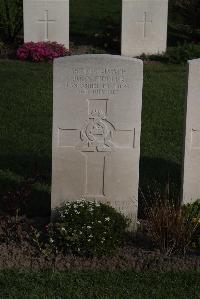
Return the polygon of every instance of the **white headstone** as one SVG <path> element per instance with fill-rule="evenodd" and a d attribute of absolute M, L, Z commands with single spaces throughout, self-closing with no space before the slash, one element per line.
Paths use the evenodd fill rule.
<path fill-rule="evenodd" d="M 142 96 L 143 74 L 143 64 L 140 60 L 118 56 L 106 55 L 82 55 L 56 59 L 54 63 L 54 94 L 53 117 L 53 156 L 52 179 L 52 209 L 69 200 L 76 200 L 83 197 L 89 200 L 94 200 L 109 203 L 118 210 L 131 217 L 134 223 L 137 216 L 139 167 Z"/>
<path fill-rule="evenodd" d="M 166 51 L 167 37 L 168 6 L 168 0 L 122 0 L 122 38 L 121 49 L 122 55 L 134 57 L 143 54 L 154 54 L 161 53 Z"/>
<path fill-rule="evenodd" d="M 65 45 L 66 48 L 69 48 L 69 0 L 24 0 L 23 4 L 24 6 L 24 42 L 54 41 Z"/>
<path fill-rule="evenodd" d="M 188 89 L 186 111 L 185 139 L 184 169 L 183 170 L 183 203 L 189 203 L 194 201 L 200 198 L 200 59 L 196 59 L 189 62 L 189 74 Z"/>

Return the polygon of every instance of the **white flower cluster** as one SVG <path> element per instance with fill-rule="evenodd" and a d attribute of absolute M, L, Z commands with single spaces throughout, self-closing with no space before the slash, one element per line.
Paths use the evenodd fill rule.
<path fill-rule="evenodd" d="M 86 200 L 84 197 L 81 197 L 80 200 L 75 201 L 71 202 L 66 202 L 63 207 L 59 210 L 58 211 L 60 219 L 63 220 L 67 218 L 68 216 L 76 214 L 77 215 L 81 214 L 81 210 L 84 208 L 91 213 L 91 217 L 92 216 L 95 209 L 101 206 L 100 202 Z M 84 225 L 80 229 L 76 230 L 72 227 L 70 227 L 67 229 L 71 236 L 81 236 L 85 237 L 88 242 L 91 242 L 94 238 L 95 237 L 93 233 L 92 233 L 95 226 L 93 225 L 97 224 L 100 225 L 104 225 L 109 222 L 111 221 L 110 217 L 105 217 L 105 219 L 96 219 L 88 224 L 88 223 Z M 102 244 L 106 241 L 106 238 L 107 232 L 106 231 L 102 232 L 103 236 L 99 239 Z M 62 227 L 61 226 L 61 230 L 63 233 L 67 233 L 66 228 Z"/>
<path fill-rule="evenodd" d="M 73 202 L 67 202 L 65 203 L 63 208 L 62 211 L 59 212 L 59 217 L 60 215 L 61 219 L 64 219 L 65 215 L 66 217 L 72 208 L 74 212 L 76 215 L 80 214 L 80 208 L 84 208 L 82 207 L 89 208 L 87 209 L 91 212 L 93 212 L 96 207 L 100 207 L 100 203 L 93 201 L 87 201 L 85 198 L 81 197 L 81 199 Z"/>

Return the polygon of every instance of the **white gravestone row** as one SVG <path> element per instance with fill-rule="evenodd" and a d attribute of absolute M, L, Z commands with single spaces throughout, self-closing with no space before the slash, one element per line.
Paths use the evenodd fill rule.
<path fill-rule="evenodd" d="M 168 0 L 122 0 L 122 34 L 121 51 L 122 55 L 134 57 L 143 54 L 152 54 L 161 53 L 166 50 L 167 32 Z M 27 42 L 31 41 L 35 42 L 42 41 L 55 41 L 63 44 L 69 49 L 69 0 L 24 0 L 24 41 Z"/>
<path fill-rule="evenodd" d="M 189 203 L 194 201 L 200 198 L 200 59 L 196 59 L 189 62 L 189 70 L 188 91 L 186 108 L 185 129 L 185 151 L 184 158 L 183 181 L 183 203 Z"/>
<path fill-rule="evenodd" d="M 166 51 L 167 37 L 168 6 L 168 0 L 122 0 L 122 36 L 121 51 L 122 55 L 127 56 L 138 56 L 142 54 L 154 54 L 161 53 Z"/>
<path fill-rule="evenodd" d="M 118 210 L 133 219 L 136 224 L 138 200 L 139 163 L 142 98 L 143 72 L 142 61 L 135 59 L 109 55 L 82 55 L 55 59 L 54 64 L 54 95 L 53 118 L 53 141 L 52 194 L 52 210 L 68 200 L 76 200 L 83 196 L 87 199 L 109 203 Z"/>
<path fill-rule="evenodd" d="M 66 48 L 69 48 L 69 0 L 24 0 L 23 4 L 24 8 L 24 41 L 27 42 L 51 41 L 55 41 L 61 44 L 64 44 Z"/>

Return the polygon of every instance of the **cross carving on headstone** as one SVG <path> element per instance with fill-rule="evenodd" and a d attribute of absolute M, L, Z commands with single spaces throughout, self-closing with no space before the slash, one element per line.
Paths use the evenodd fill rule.
<path fill-rule="evenodd" d="M 37 21 L 40 22 L 44 23 L 45 35 L 45 36 L 44 40 L 47 41 L 49 40 L 49 23 L 57 22 L 55 21 L 57 20 L 49 19 L 48 10 L 45 10 L 44 15 L 44 19 L 41 19 Z"/>
<path fill-rule="evenodd" d="M 107 119 L 107 108 L 108 100 L 88 100 L 88 118 L 82 128 L 59 128 L 59 147 L 73 148 L 81 152 L 85 156 L 86 162 L 85 177 L 86 175 L 85 192 L 84 196 L 91 197 L 105 197 L 105 181 L 106 159 L 113 151 L 123 149 L 133 149 L 135 141 L 135 130 L 124 130 L 116 129 Z M 116 145 L 115 140 L 115 135 L 121 135 L 122 139 L 128 135 L 131 136 L 131 140 L 128 145 L 119 144 L 120 140 Z"/>
<path fill-rule="evenodd" d="M 147 16 L 147 12 L 144 12 L 144 16 L 143 20 L 137 21 L 137 23 L 139 23 L 143 24 L 143 35 L 145 39 L 147 36 L 147 28 L 148 24 L 152 24 L 152 20 L 148 20 Z"/>

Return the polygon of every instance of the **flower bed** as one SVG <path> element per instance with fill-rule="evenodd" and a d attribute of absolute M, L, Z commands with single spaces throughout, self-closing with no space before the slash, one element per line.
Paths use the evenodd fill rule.
<path fill-rule="evenodd" d="M 29 43 L 25 43 L 20 47 L 18 48 L 17 53 L 17 58 L 22 61 L 30 61 L 34 62 L 51 61 L 56 58 L 65 56 L 69 55 L 69 51 L 61 44 L 56 43 L 58 42 L 36 42 L 38 43 L 31 42 L 27 42 Z"/>

